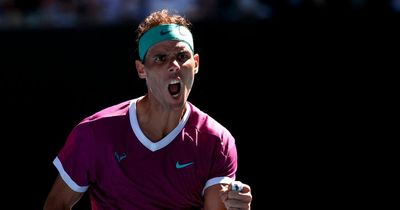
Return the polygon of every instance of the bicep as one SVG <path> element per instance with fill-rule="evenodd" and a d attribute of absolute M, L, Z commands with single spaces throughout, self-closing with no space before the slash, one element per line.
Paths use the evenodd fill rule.
<path fill-rule="evenodd" d="M 226 209 L 220 197 L 220 192 L 221 192 L 223 188 L 223 184 L 216 184 L 207 188 L 204 193 L 204 210 L 224 210 Z"/>
<path fill-rule="evenodd" d="M 83 194 L 84 193 L 73 191 L 63 180 L 60 176 L 57 176 L 57 177 L 47 198 L 45 204 L 44 208 L 45 210 L 58 209 L 71 209 L 74 204 L 79 201 Z"/>

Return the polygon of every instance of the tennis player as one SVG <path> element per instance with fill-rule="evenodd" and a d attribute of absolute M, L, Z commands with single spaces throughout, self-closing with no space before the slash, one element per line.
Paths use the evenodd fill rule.
<path fill-rule="evenodd" d="M 251 188 L 246 184 L 234 182 L 237 169 L 237 150 L 234 138 L 228 130 L 214 119 L 187 100 L 192 88 L 195 77 L 199 70 L 199 55 L 195 53 L 193 38 L 190 29 L 191 24 L 186 18 L 162 9 L 151 14 L 138 26 L 138 58 L 135 62 L 138 76 L 146 81 L 147 91 L 144 95 L 108 107 L 84 119 L 72 129 L 64 145 L 53 162 L 59 173 L 44 205 L 44 210 L 57 209 L 71 209 L 80 199 L 86 191 L 90 194 L 91 206 L 92 210 L 129 210 L 194 209 L 216 210 L 229 209 L 250 209 L 252 199 Z"/>

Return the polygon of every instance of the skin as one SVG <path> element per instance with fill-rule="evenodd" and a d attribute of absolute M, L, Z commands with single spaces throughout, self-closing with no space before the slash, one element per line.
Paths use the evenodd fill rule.
<path fill-rule="evenodd" d="M 252 195 L 250 186 L 246 184 L 243 184 L 243 188 L 241 192 L 234 191 L 232 190 L 230 185 L 223 185 L 221 190 L 220 188 L 220 191 L 219 196 L 222 201 L 224 205 L 227 210 L 250 210 L 251 208 Z"/>
<path fill-rule="evenodd" d="M 199 55 L 192 52 L 187 44 L 177 41 L 163 41 L 156 44 L 149 49 L 146 55 L 144 63 L 138 60 L 135 61 L 137 72 L 139 77 L 146 80 L 148 92 L 145 96 L 138 101 L 137 108 L 138 121 L 142 130 L 151 141 L 156 142 L 160 140 L 173 130 L 178 124 L 186 110 L 185 105 L 193 85 L 194 79 L 199 69 Z M 217 184 L 206 188 L 204 195 L 204 210 L 246 209 L 250 209 L 251 198 L 250 187 L 245 184 L 243 192 L 236 192 L 231 190 L 229 186 L 221 184 Z M 44 210 L 54 210 L 71 209 L 81 198 L 83 193 L 76 192 L 70 189 L 62 179 L 58 176 L 49 194 L 45 203 Z M 181 87 L 179 93 L 173 95 L 169 92 L 168 87 L 171 81 L 179 81 Z"/>
<path fill-rule="evenodd" d="M 79 201 L 83 195 L 83 193 L 76 192 L 71 189 L 62 179 L 59 175 L 57 177 L 47 198 L 43 209 L 46 210 L 68 210 L 72 209 L 73 205 Z"/>
<path fill-rule="evenodd" d="M 144 65 L 140 60 L 136 60 L 136 67 L 139 77 L 146 80 L 148 92 L 137 104 L 138 120 L 141 128 L 148 138 L 154 142 L 160 140 L 176 127 L 184 114 L 186 101 L 192 88 L 195 74 L 198 72 L 199 62 L 199 58 L 198 54 L 193 55 L 192 51 L 184 42 L 172 41 L 163 41 L 151 47 L 146 54 Z M 169 84 L 173 80 L 177 80 L 181 85 L 180 92 L 175 95 L 171 95 L 168 89 Z"/>
<path fill-rule="evenodd" d="M 205 190 L 204 198 L 205 202 L 204 206 L 204 210 L 223 210 L 246 209 L 250 209 L 250 206 L 252 198 L 250 187 L 248 185 L 244 184 L 242 192 L 232 191 L 229 186 L 225 185 L 215 185 L 211 186 Z M 80 200 L 83 195 L 83 193 L 76 192 L 70 189 L 66 183 L 58 176 L 54 184 L 52 189 L 49 194 L 45 203 L 44 210 L 69 210 Z"/>

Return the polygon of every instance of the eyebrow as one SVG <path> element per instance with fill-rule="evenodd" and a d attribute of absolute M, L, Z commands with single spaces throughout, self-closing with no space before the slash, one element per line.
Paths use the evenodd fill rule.
<path fill-rule="evenodd" d="M 183 49 L 179 49 L 176 51 L 172 52 L 168 50 L 159 50 L 163 52 L 155 52 L 153 56 L 152 54 L 152 57 L 166 55 L 181 53 L 190 53 L 190 50 L 189 50 L 185 48 L 181 48 Z"/>

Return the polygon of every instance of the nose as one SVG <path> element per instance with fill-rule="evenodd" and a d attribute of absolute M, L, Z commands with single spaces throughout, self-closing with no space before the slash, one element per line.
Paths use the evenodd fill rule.
<path fill-rule="evenodd" d="M 175 59 L 171 59 L 169 66 L 169 71 L 171 72 L 175 72 L 179 70 L 180 68 L 179 62 Z"/>

